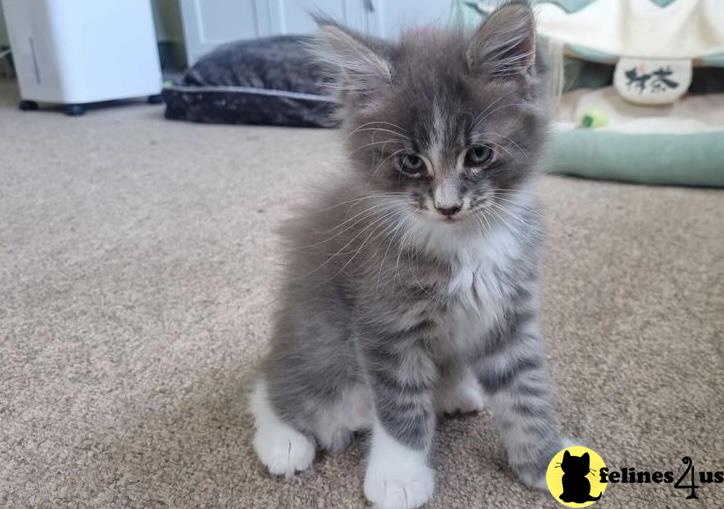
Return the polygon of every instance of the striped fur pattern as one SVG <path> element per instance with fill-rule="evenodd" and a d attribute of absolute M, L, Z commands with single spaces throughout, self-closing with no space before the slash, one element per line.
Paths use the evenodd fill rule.
<path fill-rule="evenodd" d="M 256 419 L 255 451 L 272 473 L 291 475 L 310 466 L 317 447 L 333 453 L 346 447 L 356 431 L 373 430 L 363 492 L 379 508 L 410 508 L 422 506 L 432 495 L 435 480 L 428 458 L 438 413 L 477 410 L 489 404 L 497 420 L 512 469 L 527 485 L 542 485 L 547 462 L 563 446 L 553 415 L 538 314 L 541 230 L 538 206 L 532 187 L 548 120 L 542 64 L 536 56 L 532 14 L 526 3 L 507 3 L 473 34 L 431 30 L 408 33 L 396 44 L 373 41 L 324 19 L 319 51 L 335 64 L 343 108 L 348 165 L 312 202 L 283 228 L 288 261 L 269 354 L 263 364 L 250 406 Z"/>

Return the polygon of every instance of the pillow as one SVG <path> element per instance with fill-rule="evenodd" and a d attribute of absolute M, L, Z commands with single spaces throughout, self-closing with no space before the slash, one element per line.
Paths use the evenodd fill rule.
<path fill-rule="evenodd" d="M 562 95 L 557 112 L 549 169 L 554 172 L 596 178 L 631 181 L 640 183 L 724 187 L 724 93 L 688 94 L 673 105 L 639 105 L 628 102 L 612 87 L 593 90 L 580 89 Z M 586 117 L 600 121 L 587 124 Z"/>
<path fill-rule="evenodd" d="M 311 36 L 288 35 L 228 43 L 217 48 L 203 57 L 187 71 L 180 83 L 165 88 L 162 94 L 166 107 L 165 118 L 172 119 L 212 123 L 334 127 L 339 124 L 334 115 L 336 101 L 324 92 L 325 74 L 319 64 L 306 52 L 305 45 L 311 40 Z"/>

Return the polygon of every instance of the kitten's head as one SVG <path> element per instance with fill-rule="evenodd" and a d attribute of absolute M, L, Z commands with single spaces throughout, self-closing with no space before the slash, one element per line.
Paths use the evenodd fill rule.
<path fill-rule="evenodd" d="M 590 465 L 590 457 L 587 452 L 580 456 L 572 456 L 566 449 L 563 459 L 561 463 L 561 467 L 564 473 L 575 474 L 583 476 L 587 475 L 589 473 Z"/>
<path fill-rule="evenodd" d="M 540 67 L 536 65 L 534 14 L 526 3 L 512 2 L 499 7 L 473 34 L 422 28 L 405 34 L 397 44 L 369 38 L 326 19 L 319 19 L 320 33 L 316 52 L 333 70 L 333 80 L 341 102 L 349 160 L 361 174 L 372 192 L 393 193 L 388 196 L 404 197 L 405 207 L 427 221 L 462 224 L 496 208 L 505 208 L 513 192 L 521 186 L 532 173 L 541 148 L 547 117 Z"/>

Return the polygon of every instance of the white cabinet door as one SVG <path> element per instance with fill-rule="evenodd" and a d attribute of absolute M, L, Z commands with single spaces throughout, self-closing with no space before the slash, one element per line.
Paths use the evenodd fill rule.
<path fill-rule="evenodd" d="M 367 31 L 369 21 L 365 5 L 370 0 L 180 0 L 185 44 L 188 66 L 192 65 L 200 57 L 221 44 L 235 40 L 256 38 L 276 34 L 308 34 L 316 31 L 316 26 L 310 14 L 315 12 L 327 15 L 349 26 L 361 31 Z"/>
<path fill-rule="evenodd" d="M 262 37 L 270 34 L 269 0 L 180 0 L 184 36 L 188 65 L 191 66 L 200 57 L 221 44 L 235 40 Z"/>
<path fill-rule="evenodd" d="M 328 16 L 352 28 L 362 31 L 367 31 L 367 20 L 364 0 L 269 0 L 271 31 L 275 34 L 307 34 L 316 32 L 316 25 L 309 13 L 317 13 Z"/>
<path fill-rule="evenodd" d="M 389 39 L 397 39 L 404 30 L 411 27 L 419 27 L 425 25 L 445 26 L 448 22 L 451 2 L 447 0 L 364 0 L 369 13 L 368 32 L 377 36 Z"/>
<path fill-rule="evenodd" d="M 181 11 L 188 65 L 192 65 L 200 57 L 219 45 L 233 40 L 257 38 L 275 34 L 308 34 L 316 31 L 316 26 L 309 13 L 319 12 L 357 30 L 386 38 L 396 38 L 407 27 L 436 23 L 444 26 L 449 16 L 450 0 L 179 0 Z"/>

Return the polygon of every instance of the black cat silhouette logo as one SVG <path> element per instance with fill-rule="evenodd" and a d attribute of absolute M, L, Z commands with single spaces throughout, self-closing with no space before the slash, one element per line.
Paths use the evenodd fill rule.
<path fill-rule="evenodd" d="M 553 457 L 547 469 L 546 480 L 548 488 L 552 496 L 560 503 L 569 507 L 585 507 L 591 505 L 600 499 L 606 489 L 606 483 L 601 483 L 599 473 L 601 468 L 606 468 L 602 457 L 592 450 L 581 446 L 571 446 L 560 451 Z"/>

